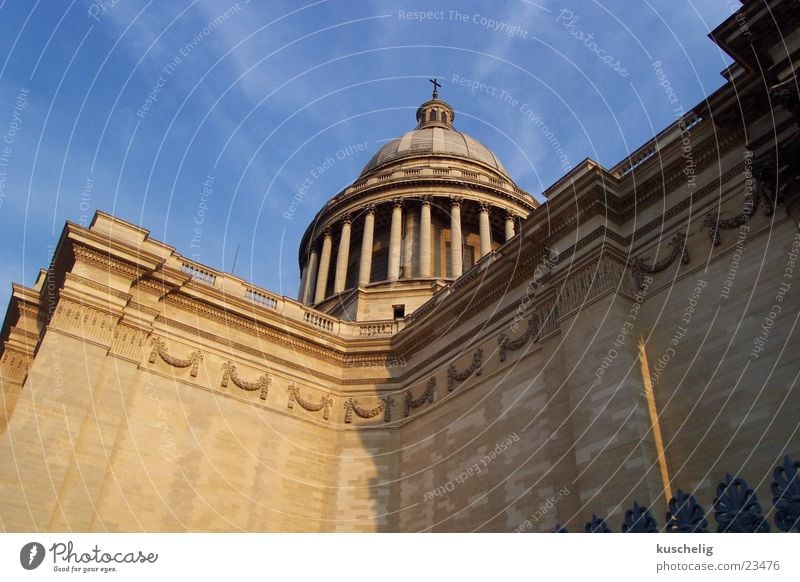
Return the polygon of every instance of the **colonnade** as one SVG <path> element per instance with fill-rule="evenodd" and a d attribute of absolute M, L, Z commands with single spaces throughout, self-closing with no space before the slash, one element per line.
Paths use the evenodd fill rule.
<path fill-rule="evenodd" d="M 420 201 L 418 212 L 404 212 L 405 206 L 411 199 L 391 199 L 391 218 L 389 234 L 387 281 L 399 281 L 403 272 L 406 279 L 411 277 L 411 257 L 414 252 L 419 252 L 419 278 L 432 278 L 431 267 L 432 246 L 431 235 L 431 197 L 425 196 Z M 318 304 L 325 299 L 331 266 L 335 267 L 333 293 L 338 294 L 345 290 L 348 276 L 352 219 L 348 214 L 341 218 L 335 265 L 333 263 L 334 233 L 330 227 L 322 231 L 321 242 L 312 242 L 310 255 L 302 271 L 299 299 L 305 304 Z M 376 205 L 370 204 L 364 208 L 361 248 L 358 266 L 358 286 L 364 286 L 371 282 L 375 229 Z M 463 259 L 461 211 L 464 200 L 460 197 L 450 197 L 451 264 L 450 269 L 452 277 L 457 278 L 463 274 Z M 492 247 L 490 212 L 504 210 L 484 202 L 478 202 L 479 215 L 480 257 L 490 254 Z M 504 225 L 505 241 L 515 237 L 515 222 L 517 217 L 505 209 Z M 403 239 L 403 224 L 406 219 L 406 237 Z M 419 228 L 419 236 L 408 236 Z"/>

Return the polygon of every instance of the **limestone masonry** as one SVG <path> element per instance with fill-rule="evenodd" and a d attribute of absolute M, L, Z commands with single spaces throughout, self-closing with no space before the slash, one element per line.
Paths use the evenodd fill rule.
<path fill-rule="evenodd" d="M 185 258 L 138 226 L 99 211 L 87 225 L 67 223 L 50 265 L 31 288 L 16 284 L 0 336 L 0 527 L 7 531 L 551 531 L 558 522 L 577 532 L 594 512 L 617 524 L 635 499 L 661 517 L 678 486 L 710 504 L 726 471 L 745 476 L 764 502 L 770 499 L 771 468 L 786 454 L 800 459 L 797 320 L 800 315 L 800 103 L 795 75 L 800 47 L 796 1 L 749 2 L 710 35 L 736 62 L 723 73 L 729 82 L 612 169 L 586 158 L 545 192 L 542 206 L 518 187 L 489 148 L 455 129 L 456 113 L 437 93 L 418 108 L 415 128 L 380 148 L 352 184 L 328 200 L 308 228 L 299 248 L 300 292 L 295 301 Z M 657 63 L 652 73 L 668 93 L 669 75 Z"/>

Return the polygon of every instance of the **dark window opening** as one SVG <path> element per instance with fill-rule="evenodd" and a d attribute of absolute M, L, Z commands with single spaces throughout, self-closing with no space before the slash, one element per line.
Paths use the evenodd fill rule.
<path fill-rule="evenodd" d="M 372 268 L 370 281 L 373 283 L 377 282 L 384 281 L 388 278 L 388 248 L 384 248 L 379 250 L 373 254 Z"/>
<path fill-rule="evenodd" d="M 393 305 L 394 320 L 395 319 L 400 319 L 404 318 L 405 314 L 405 307 L 404 303 L 399 305 Z"/>

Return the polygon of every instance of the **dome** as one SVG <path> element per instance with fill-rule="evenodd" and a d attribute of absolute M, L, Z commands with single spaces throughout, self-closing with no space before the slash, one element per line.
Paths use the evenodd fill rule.
<path fill-rule="evenodd" d="M 382 145 L 352 184 L 339 192 L 320 209 L 303 236 L 298 256 L 301 275 L 299 301 L 332 316 L 358 321 L 394 322 L 418 308 L 451 281 L 456 280 L 518 234 L 521 222 L 537 207 L 535 200 L 518 188 L 491 150 L 473 138 L 454 129 L 455 109 L 438 98 L 439 83 L 433 78 L 434 96 L 417 108 L 415 129 Z"/>
<path fill-rule="evenodd" d="M 424 157 L 428 159 L 435 156 L 454 157 L 476 162 L 486 166 L 506 176 L 506 170 L 491 150 L 481 143 L 468 135 L 447 127 L 432 126 L 415 129 L 398 138 L 389 141 L 371 158 L 358 177 L 362 177 L 391 162 L 417 157 Z"/>

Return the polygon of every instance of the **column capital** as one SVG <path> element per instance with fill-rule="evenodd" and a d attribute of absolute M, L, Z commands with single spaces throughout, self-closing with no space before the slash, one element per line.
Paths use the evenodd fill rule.
<path fill-rule="evenodd" d="M 428 195 L 425 195 L 420 197 L 421 204 L 423 205 L 430 206 L 432 202 L 432 196 Z"/>
<path fill-rule="evenodd" d="M 352 222 L 352 216 L 348 213 L 343 215 L 340 219 L 340 221 L 342 225 L 349 224 Z"/>
<path fill-rule="evenodd" d="M 364 208 L 364 212 L 367 214 L 373 214 L 373 216 L 376 212 L 376 205 L 373 203 L 368 203 Z"/>
<path fill-rule="evenodd" d="M 402 208 L 404 204 L 404 203 L 403 199 L 399 198 L 393 198 L 391 201 L 392 207 L 395 208 L 399 207 Z"/>
<path fill-rule="evenodd" d="M 331 227 L 327 227 L 322 230 L 321 235 L 323 238 L 330 237 L 332 238 L 333 234 L 332 228 Z"/>
<path fill-rule="evenodd" d="M 506 210 L 504 216 L 505 219 L 515 221 L 517 217 L 511 210 Z"/>
<path fill-rule="evenodd" d="M 463 197 L 457 196 L 452 196 L 450 197 L 451 207 L 459 206 L 460 207 L 462 205 L 463 201 Z"/>
<path fill-rule="evenodd" d="M 481 201 L 477 204 L 479 204 L 479 208 L 481 212 L 489 212 L 491 207 L 492 206 L 488 203 L 484 201 Z"/>

